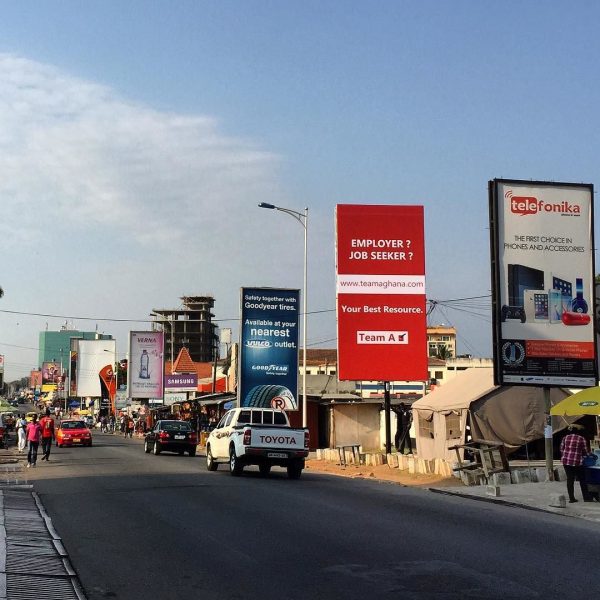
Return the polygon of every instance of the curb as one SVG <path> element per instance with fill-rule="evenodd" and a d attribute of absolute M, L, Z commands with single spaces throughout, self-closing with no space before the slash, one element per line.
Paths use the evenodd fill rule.
<path fill-rule="evenodd" d="M 444 490 L 437 488 L 428 488 L 429 491 L 434 493 L 462 498 L 475 501 L 491 503 L 506 506 L 513 508 L 520 508 L 526 510 L 567 517 L 586 519 L 586 516 L 567 514 L 565 513 L 519 503 L 511 501 L 501 500 L 491 497 L 479 496 L 475 496 Z"/>

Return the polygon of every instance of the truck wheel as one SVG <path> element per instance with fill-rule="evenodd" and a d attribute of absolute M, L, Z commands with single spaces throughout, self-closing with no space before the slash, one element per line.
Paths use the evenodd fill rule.
<path fill-rule="evenodd" d="M 155 440 L 152 451 L 154 455 L 156 455 L 160 454 L 161 450 L 159 443 L 156 441 Z"/>
<path fill-rule="evenodd" d="M 290 463 L 287 467 L 287 471 L 289 479 L 299 479 L 302 473 L 303 467 L 302 463 L 294 461 Z"/>
<path fill-rule="evenodd" d="M 238 476 L 242 473 L 243 467 L 238 459 L 236 455 L 235 448 L 231 445 L 230 452 L 230 461 L 229 459 L 230 473 L 234 476 Z"/>
<path fill-rule="evenodd" d="M 212 471 L 216 471 L 218 468 L 218 464 L 214 459 L 210 446 L 208 446 L 206 450 L 206 458 L 207 470 Z"/>
<path fill-rule="evenodd" d="M 265 477 L 269 475 L 271 469 L 271 465 L 266 463 L 263 463 L 259 465 L 259 469 L 261 476 Z"/>

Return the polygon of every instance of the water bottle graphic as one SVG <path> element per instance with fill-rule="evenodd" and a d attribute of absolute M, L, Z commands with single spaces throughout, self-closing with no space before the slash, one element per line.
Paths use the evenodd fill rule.
<path fill-rule="evenodd" d="M 145 348 L 142 352 L 140 360 L 140 364 L 139 379 L 150 379 L 149 370 L 149 356 Z"/>

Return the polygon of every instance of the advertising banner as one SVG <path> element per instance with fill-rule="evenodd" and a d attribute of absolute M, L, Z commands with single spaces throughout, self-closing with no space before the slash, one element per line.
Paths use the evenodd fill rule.
<path fill-rule="evenodd" d="M 115 363 L 116 357 L 116 340 L 91 340 L 77 339 L 73 338 L 76 348 L 75 352 L 76 360 L 76 395 L 80 397 L 85 397 L 98 398 L 102 396 L 101 371 L 106 367 L 112 368 Z M 73 361 L 73 351 L 71 351 L 71 361 Z"/>
<path fill-rule="evenodd" d="M 38 370 L 32 370 L 30 373 L 30 382 L 29 386 L 34 389 L 40 390 L 41 389 L 42 381 L 42 372 Z"/>
<path fill-rule="evenodd" d="M 128 381 L 128 395 L 132 398 L 162 398 L 164 389 L 164 332 L 150 331 L 130 331 L 129 348 Z"/>
<path fill-rule="evenodd" d="M 69 396 L 77 396 L 77 381 L 76 377 L 77 373 L 77 348 L 78 338 L 70 338 L 69 366 Z"/>
<path fill-rule="evenodd" d="M 198 377 L 196 373 L 191 374 L 166 374 L 164 384 L 165 390 L 172 392 L 178 391 L 182 392 L 187 391 L 196 391 L 198 384 Z"/>
<path fill-rule="evenodd" d="M 240 406 L 281 408 L 287 410 L 298 410 L 298 344 L 299 290 L 263 288 L 241 288 L 241 349 L 240 372 Z"/>
<path fill-rule="evenodd" d="M 337 205 L 336 212 L 337 319 L 338 329 L 338 376 L 339 380 L 424 381 L 428 378 L 425 279 L 424 214 L 422 206 L 371 205 Z"/>
<path fill-rule="evenodd" d="M 187 394 L 184 392 L 175 393 L 173 392 L 167 392 L 165 389 L 164 402 L 164 406 L 169 406 L 175 403 L 181 403 L 187 401 Z"/>
<path fill-rule="evenodd" d="M 59 382 L 61 374 L 61 367 L 59 362 L 44 362 L 42 365 L 42 386 L 56 386 Z"/>
<path fill-rule="evenodd" d="M 585 184 L 553 183 L 496 179 L 489 182 L 494 332 L 494 372 L 496 383 L 582 387 L 595 386 L 598 378 L 596 355 L 594 308 L 595 304 L 593 238 L 593 186 Z"/>

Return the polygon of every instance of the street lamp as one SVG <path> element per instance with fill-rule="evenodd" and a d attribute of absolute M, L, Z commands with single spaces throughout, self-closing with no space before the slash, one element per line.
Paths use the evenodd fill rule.
<path fill-rule="evenodd" d="M 276 210 L 290 215 L 300 223 L 304 230 L 304 266 L 303 289 L 303 373 L 302 382 L 303 386 L 302 413 L 302 426 L 307 428 L 307 400 L 306 379 L 307 357 L 307 263 L 307 241 L 308 219 L 308 207 L 304 207 L 304 213 L 262 202 L 258 206 L 261 208 Z"/>

